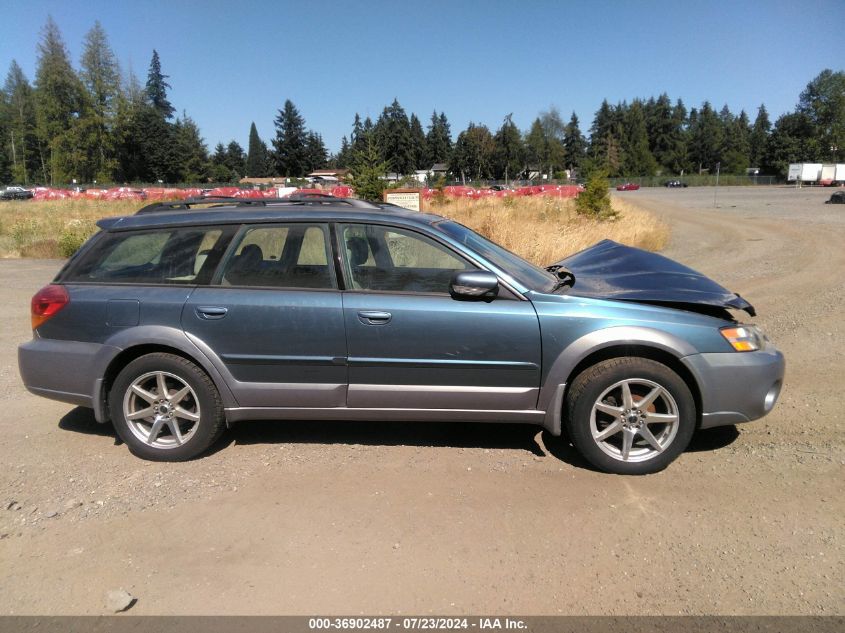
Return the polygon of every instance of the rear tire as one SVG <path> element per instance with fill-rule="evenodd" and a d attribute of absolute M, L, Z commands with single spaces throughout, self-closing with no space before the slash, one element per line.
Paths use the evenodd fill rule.
<path fill-rule="evenodd" d="M 676 373 L 661 363 L 638 357 L 622 357 L 603 361 L 585 370 L 573 381 L 565 406 L 565 427 L 572 442 L 586 460 L 595 467 L 608 473 L 637 475 L 650 474 L 664 469 L 688 446 L 696 426 L 696 411 L 694 401 L 687 385 Z"/>
<path fill-rule="evenodd" d="M 225 418 L 219 393 L 208 375 L 194 363 L 182 357 L 165 353 L 152 353 L 138 358 L 131 362 L 119 373 L 110 391 L 109 399 L 110 411 L 115 430 L 135 456 L 154 461 L 185 461 L 202 454 L 217 440 L 225 429 Z"/>

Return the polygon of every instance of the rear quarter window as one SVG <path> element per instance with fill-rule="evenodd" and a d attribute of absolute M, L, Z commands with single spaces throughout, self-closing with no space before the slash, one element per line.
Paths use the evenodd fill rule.
<path fill-rule="evenodd" d="M 225 242 L 232 233 L 218 227 L 193 227 L 142 231 L 117 232 L 104 235 L 68 273 L 64 281 L 69 282 L 173 284 L 189 284 L 208 283 L 217 261 Z"/>

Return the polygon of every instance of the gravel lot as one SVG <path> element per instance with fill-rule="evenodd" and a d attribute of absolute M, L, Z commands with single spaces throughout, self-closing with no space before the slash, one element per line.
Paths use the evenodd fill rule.
<path fill-rule="evenodd" d="M 665 217 L 674 233 L 666 254 L 715 278 L 756 305 L 759 322 L 787 356 L 787 378 L 780 404 L 769 417 L 749 425 L 700 432 L 689 451 L 663 473 L 636 479 L 590 471 L 568 445 L 533 428 L 518 425 L 329 423 L 245 423 L 232 430 L 213 455 L 185 464 L 154 464 L 135 459 L 88 411 L 30 396 L 19 384 L 15 346 L 29 337 L 28 299 L 60 267 L 57 261 L 0 260 L 0 404 L 0 614 L 106 614 L 107 592 L 122 588 L 137 598 L 132 614 L 398 614 L 402 613 L 591 614 L 842 614 L 845 610 L 845 562 L 843 558 L 843 413 L 834 394 L 842 392 L 845 297 L 845 207 L 821 204 L 831 190 L 721 187 L 714 209 L 714 189 L 644 190 L 622 194 Z"/>

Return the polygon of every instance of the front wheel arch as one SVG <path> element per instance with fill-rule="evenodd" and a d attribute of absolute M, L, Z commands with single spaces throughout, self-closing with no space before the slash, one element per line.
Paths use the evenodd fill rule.
<path fill-rule="evenodd" d="M 694 376 L 679 358 L 666 351 L 657 348 L 644 345 L 617 345 L 596 350 L 579 361 L 567 376 L 566 385 L 571 386 L 576 378 L 585 371 L 603 361 L 624 357 L 637 357 L 655 361 L 667 367 L 674 372 L 684 381 L 691 393 L 695 404 L 696 414 L 696 430 L 700 427 L 702 419 L 702 397 L 699 385 Z M 565 401 L 569 393 L 565 393 L 561 417 L 566 416 Z"/>

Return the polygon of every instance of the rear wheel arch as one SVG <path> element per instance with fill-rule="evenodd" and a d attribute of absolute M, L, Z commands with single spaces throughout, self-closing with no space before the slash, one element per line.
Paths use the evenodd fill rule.
<path fill-rule="evenodd" d="M 106 414 L 98 421 L 109 422 L 108 407 L 109 394 L 116 378 L 125 367 L 136 359 L 149 354 L 162 353 L 178 356 L 193 363 L 205 372 L 217 389 L 225 404 L 230 392 L 208 361 L 197 354 L 192 354 L 173 346 L 157 343 L 142 343 L 122 350 L 110 361 L 103 373 L 97 401 L 101 411 Z"/>

